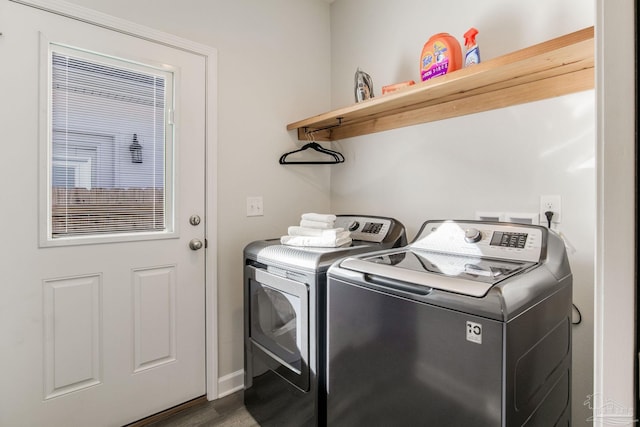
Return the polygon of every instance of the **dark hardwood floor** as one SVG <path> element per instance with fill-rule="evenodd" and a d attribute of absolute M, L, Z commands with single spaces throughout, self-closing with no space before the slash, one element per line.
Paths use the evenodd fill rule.
<path fill-rule="evenodd" d="M 205 399 L 199 399 L 195 401 L 190 405 L 184 405 L 169 411 L 129 425 L 128 427 L 241 427 L 255 427 L 259 425 L 256 421 L 246 409 L 243 403 L 243 389 L 228 396 L 210 402 Z"/>

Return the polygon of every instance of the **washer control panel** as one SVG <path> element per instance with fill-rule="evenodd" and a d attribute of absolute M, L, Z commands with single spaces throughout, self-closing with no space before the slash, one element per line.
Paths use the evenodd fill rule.
<path fill-rule="evenodd" d="M 446 221 L 428 221 L 424 223 L 420 233 L 410 245 L 414 249 L 425 250 L 465 256 L 492 257 L 502 259 L 531 262 L 539 262 L 544 253 L 545 237 L 546 229 L 539 226 L 507 223 L 503 224 L 489 222 L 448 220 Z"/>
<path fill-rule="evenodd" d="M 355 216 L 346 215 L 344 216 L 337 216 L 334 225 L 337 228 L 343 228 L 351 232 L 351 239 L 356 240 L 378 243 L 382 242 L 391 230 L 392 220 L 386 218 Z"/>

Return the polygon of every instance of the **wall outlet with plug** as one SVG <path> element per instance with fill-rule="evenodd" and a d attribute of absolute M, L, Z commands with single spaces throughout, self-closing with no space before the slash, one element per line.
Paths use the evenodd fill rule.
<path fill-rule="evenodd" d="M 561 222 L 561 197 L 558 195 L 541 195 L 540 198 L 540 205 L 539 220 L 541 225 L 549 226 L 548 219 L 546 213 L 548 212 L 552 212 L 551 223 L 553 224 L 557 224 Z"/>

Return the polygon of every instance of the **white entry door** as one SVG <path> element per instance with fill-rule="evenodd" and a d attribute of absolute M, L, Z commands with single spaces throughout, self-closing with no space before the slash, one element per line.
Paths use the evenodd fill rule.
<path fill-rule="evenodd" d="M 203 56 L 12 1 L 0 0 L 0 194 L 2 198 L 0 253 L 0 426 L 120 426 L 206 394 L 205 349 L 205 128 L 206 64 Z"/>

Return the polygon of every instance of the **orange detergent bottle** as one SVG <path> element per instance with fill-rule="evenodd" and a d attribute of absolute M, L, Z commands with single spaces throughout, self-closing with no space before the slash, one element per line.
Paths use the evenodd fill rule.
<path fill-rule="evenodd" d="M 447 33 L 439 33 L 432 36 L 425 44 L 422 51 L 420 61 L 420 68 L 421 80 L 424 81 L 462 68 L 462 50 L 460 44 L 454 37 Z"/>

